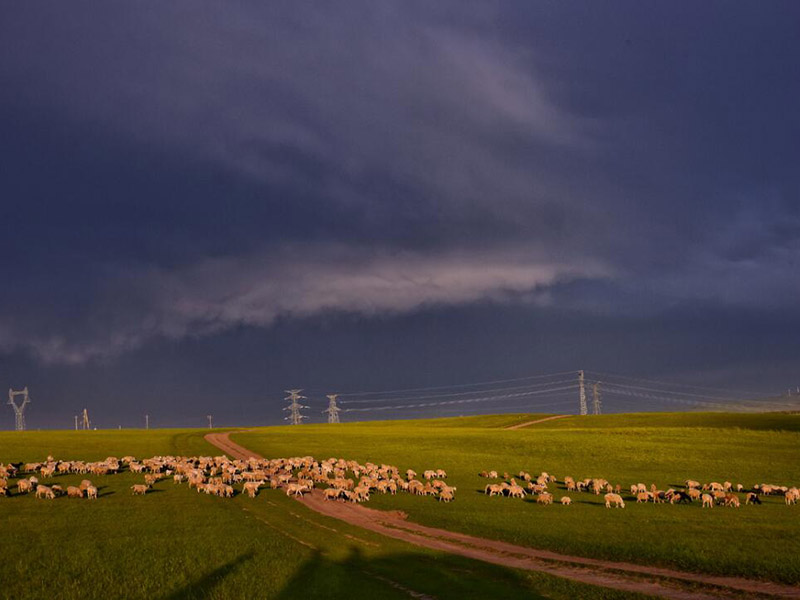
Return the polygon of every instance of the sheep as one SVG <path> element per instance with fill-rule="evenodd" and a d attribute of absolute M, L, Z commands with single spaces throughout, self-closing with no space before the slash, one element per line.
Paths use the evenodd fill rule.
<path fill-rule="evenodd" d="M 81 489 L 75 486 L 67 486 L 67 498 L 73 498 L 77 497 L 82 498 L 84 493 Z"/>
<path fill-rule="evenodd" d="M 708 508 L 713 508 L 714 504 L 714 497 L 708 494 L 702 494 L 702 506 L 703 508 L 710 507 Z"/>
<path fill-rule="evenodd" d="M 22 479 L 17 482 L 17 490 L 18 494 L 24 494 L 28 493 L 33 490 L 33 484 L 27 479 Z"/>
<path fill-rule="evenodd" d="M 567 496 L 565 496 L 560 499 L 560 503 L 565 506 L 571 505 L 571 498 Z"/>
<path fill-rule="evenodd" d="M 650 500 L 651 496 L 651 492 L 641 492 L 637 493 L 636 498 L 636 503 L 646 503 Z"/>
<path fill-rule="evenodd" d="M 53 499 L 55 498 L 55 494 L 52 489 L 44 485 L 38 485 L 35 494 L 36 498 L 40 498 Z"/>
<path fill-rule="evenodd" d="M 612 503 L 617 508 L 625 508 L 625 504 L 621 496 L 615 493 L 608 493 L 604 495 L 605 503 L 606 508 L 611 508 Z"/>
<path fill-rule="evenodd" d="M 91 481 L 87 479 L 83 479 L 85 480 L 82 480 L 79 486 L 81 490 L 85 490 L 89 487 L 93 485 Z"/>
<path fill-rule="evenodd" d="M 247 482 L 243 484 L 243 492 L 247 493 L 250 498 L 255 498 L 258 492 L 259 487 L 265 482 L 261 481 L 256 481 L 254 482 Z"/>
<path fill-rule="evenodd" d="M 484 488 L 484 493 L 490 496 L 501 495 L 503 494 L 503 486 L 496 484 L 489 484 Z"/>
<path fill-rule="evenodd" d="M 724 499 L 724 505 L 728 507 L 732 507 L 739 508 L 740 506 L 740 500 L 735 494 L 731 493 L 727 493 Z"/>
<path fill-rule="evenodd" d="M 330 487 L 324 490 L 323 493 L 324 500 L 328 501 L 329 500 L 335 500 L 339 498 L 342 491 L 336 488 Z"/>
<path fill-rule="evenodd" d="M 135 484 L 131 487 L 133 495 L 145 495 L 150 488 L 147 484 Z"/>
<path fill-rule="evenodd" d="M 454 494 L 451 489 L 447 489 L 441 491 L 438 498 L 438 501 L 448 503 L 454 499 Z"/>
<path fill-rule="evenodd" d="M 685 483 L 685 487 L 688 488 L 698 488 L 702 485 L 697 481 L 691 480 L 686 480 Z"/>
<path fill-rule="evenodd" d="M 522 498 L 526 495 L 525 489 L 518 485 L 511 485 L 508 490 L 508 497 L 515 497 Z"/>
<path fill-rule="evenodd" d="M 544 505 L 548 505 L 553 503 L 553 495 L 547 492 L 543 492 L 537 496 L 536 503 Z"/>
<path fill-rule="evenodd" d="M 95 486 L 91 485 L 86 488 L 86 495 L 87 499 L 97 499 L 98 495 L 98 490 Z"/>
<path fill-rule="evenodd" d="M 797 488 L 793 488 L 786 491 L 784 495 L 785 499 L 785 503 L 788 507 L 788 505 L 792 505 L 797 503 L 798 498 L 800 498 L 800 491 L 797 490 Z"/>
<path fill-rule="evenodd" d="M 748 492 L 746 496 L 746 500 L 745 505 L 752 504 L 762 504 L 762 502 L 758 494 L 754 492 Z"/>

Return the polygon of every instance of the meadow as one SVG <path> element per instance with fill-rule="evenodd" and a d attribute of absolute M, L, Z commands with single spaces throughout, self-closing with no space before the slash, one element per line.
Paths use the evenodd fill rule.
<path fill-rule="evenodd" d="M 368 532 L 318 514 L 286 497 L 280 490 L 265 490 L 254 500 L 240 494 L 230 501 L 197 493 L 185 486 L 161 480 L 144 498 L 130 495 L 130 485 L 141 482 L 143 476 L 125 471 L 116 475 L 90 477 L 100 489 L 97 501 L 60 499 L 49 501 L 26 496 L 0 497 L 0 516 L 5 530 L 0 548 L 0 598 L 279 598 L 408 598 L 410 593 L 439 598 L 575 598 L 636 598 L 631 594 L 617 593 L 537 573 L 508 569 L 420 548 Z M 220 452 L 202 439 L 207 430 L 8 432 L 0 433 L 0 462 L 42 460 L 49 454 L 62 459 L 101 460 L 111 455 L 133 454 L 141 458 L 159 454 L 216 455 Z M 65 486 L 77 484 L 84 475 L 61 475 L 45 482 Z"/>
<path fill-rule="evenodd" d="M 688 505 L 627 503 L 625 510 L 606 510 L 601 495 L 571 493 L 573 506 L 538 506 L 530 499 L 489 498 L 481 492 L 488 481 L 477 476 L 483 469 L 516 474 L 522 469 L 536 475 L 545 470 L 562 480 L 567 474 L 575 478 L 603 477 L 626 488 L 633 483 L 657 484 L 660 489 L 683 486 L 685 479 L 740 483 L 749 488 L 758 483 L 800 485 L 800 415 L 770 414 L 669 413 L 573 417 L 545 422 L 512 431 L 503 427 L 537 418 L 528 414 L 415 421 L 267 428 L 234 434 L 231 439 L 265 456 L 310 455 L 320 458 L 342 456 L 360 461 L 385 462 L 407 469 L 445 468 L 449 484 L 459 487 L 455 502 L 444 506 L 428 498 L 405 495 L 395 497 L 372 495 L 371 508 L 400 509 L 422 524 L 569 554 L 666 566 L 697 572 L 744 576 L 796 584 L 800 582 L 800 507 L 785 507 L 782 496 L 766 497 L 762 506 L 702 509 L 698 502 Z"/>

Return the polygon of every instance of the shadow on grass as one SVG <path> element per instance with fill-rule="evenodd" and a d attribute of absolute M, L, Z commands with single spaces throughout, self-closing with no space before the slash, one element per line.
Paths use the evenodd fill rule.
<path fill-rule="evenodd" d="M 176 600 L 205 597 L 227 577 L 239 568 L 245 563 L 253 559 L 255 553 L 251 550 L 242 554 L 225 564 L 211 571 L 196 581 L 187 585 L 166 597 L 166 600 Z"/>
<path fill-rule="evenodd" d="M 439 556 L 434 560 L 424 553 L 401 553 L 384 555 L 377 557 L 365 556 L 358 547 L 351 546 L 349 555 L 343 559 L 334 560 L 317 551 L 300 567 L 275 598 L 279 600 L 296 600 L 302 598 L 348 599 L 361 598 L 415 598 L 432 599 L 459 598 L 504 599 L 518 597 L 537 599 L 542 597 L 532 587 L 528 577 L 509 569 L 475 562 L 456 556 Z"/>

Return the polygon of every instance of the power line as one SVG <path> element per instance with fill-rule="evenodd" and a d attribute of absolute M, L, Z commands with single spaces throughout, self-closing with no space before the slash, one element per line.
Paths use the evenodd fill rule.
<path fill-rule="evenodd" d="M 342 410 L 346 412 L 360 412 L 390 410 L 410 408 L 441 406 L 447 405 L 472 403 L 498 400 L 517 397 L 525 397 L 534 395 L 545 394 L 554 395 L 551 393 L 567 390 L 573 390 L 577 389 L 577 385 L 573 385 L 556 388 L 523 392 L 512 393 L 495 396 L 490 396 L 435 402 L 431 402 L 390 406 L 383 406 L 360 408 L 347 408 Z"/>
<path fill-rule="evenodd" d="M 410 396 L 398 398 L 375 399 L 357 400 L 344 400 L 340 402 L 343 404 L 355 404 L 379 402 L 393 402 L 451 397 L 456 396 L 465 396 L 471 394 L 483 394 L 508 391 L 537 388 L 568 383 L 574 383 L 574 379 L 563 379 L 556 381 L 548 382 L 523 386 L 517 386 L 502 388 L 494 388 L 482 390 L 467 391 L 419 396 Z"/>
<path fill-rule="evenodd" d="M 587 370 L 586 373 L 600 376 L 604 378 L 611 378 L 622 379 L 630 381 L 647 383 L 671 387 L 678 387 L 691 388 L 708 391 L 717 392 L 733 393 L 743 395 L 757 395 L 761 392 L 756 392 L 738 389 L 738 390 L 717 387 L 703 386 L 674 382 L 668 382 L 651 379 L 633 377 L 615 374 L 610 374 Z"/>
<path fill-rule="evenodd" d="M 409 388 L 393 390 L 371 391 L 364 391 L 345 393 L 339 393 L 338 395 L 344 397 L 371 395 L 380 395 L 398 393 L 408 393 L 420 391 L 427 391 L 443 389 L 452 389 L 468 387 L 474 387 L 486 385 L 490 385 L 535 379 L 539 379 L 576 374 L 576 371 L 569 371 L 507 379 L 461 384 L 448 385 L 417 388 Z"/>

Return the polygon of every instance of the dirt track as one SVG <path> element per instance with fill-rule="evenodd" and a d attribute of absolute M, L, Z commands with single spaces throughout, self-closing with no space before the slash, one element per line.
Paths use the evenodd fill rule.
<path fill-rule="evenodd" d="M 800 598 L 800 588 L 786 585 L 739 578 L 696 574 L 669 569 L 559 554 L 420 525 L 409 521 L 404 513 L 397 511 L 379 511 L 360 505 L 324 500 L 321 490 L 315 490 L 299 501 L 318 513 L 344 521 L 350 524 L 416 545 L 508 567 L 537 571 L 603 587 L 670 598 L 693 600 L 718 598 L 733 594 L 758 594 L 784 598 Z M 210 433 L 204 438 L 234 458 L 261 458 L 261 456 L 231 441 L 228 433 Z"/>
<path fill-rule="evenodd" d="M 555 415 L 553 416 L 547 417 L 514 425 L 506 428 L 508 430 L 514 430 L 524 428 L 531 425 L 548 421 L 569 417 L 574 415 Z"/>

